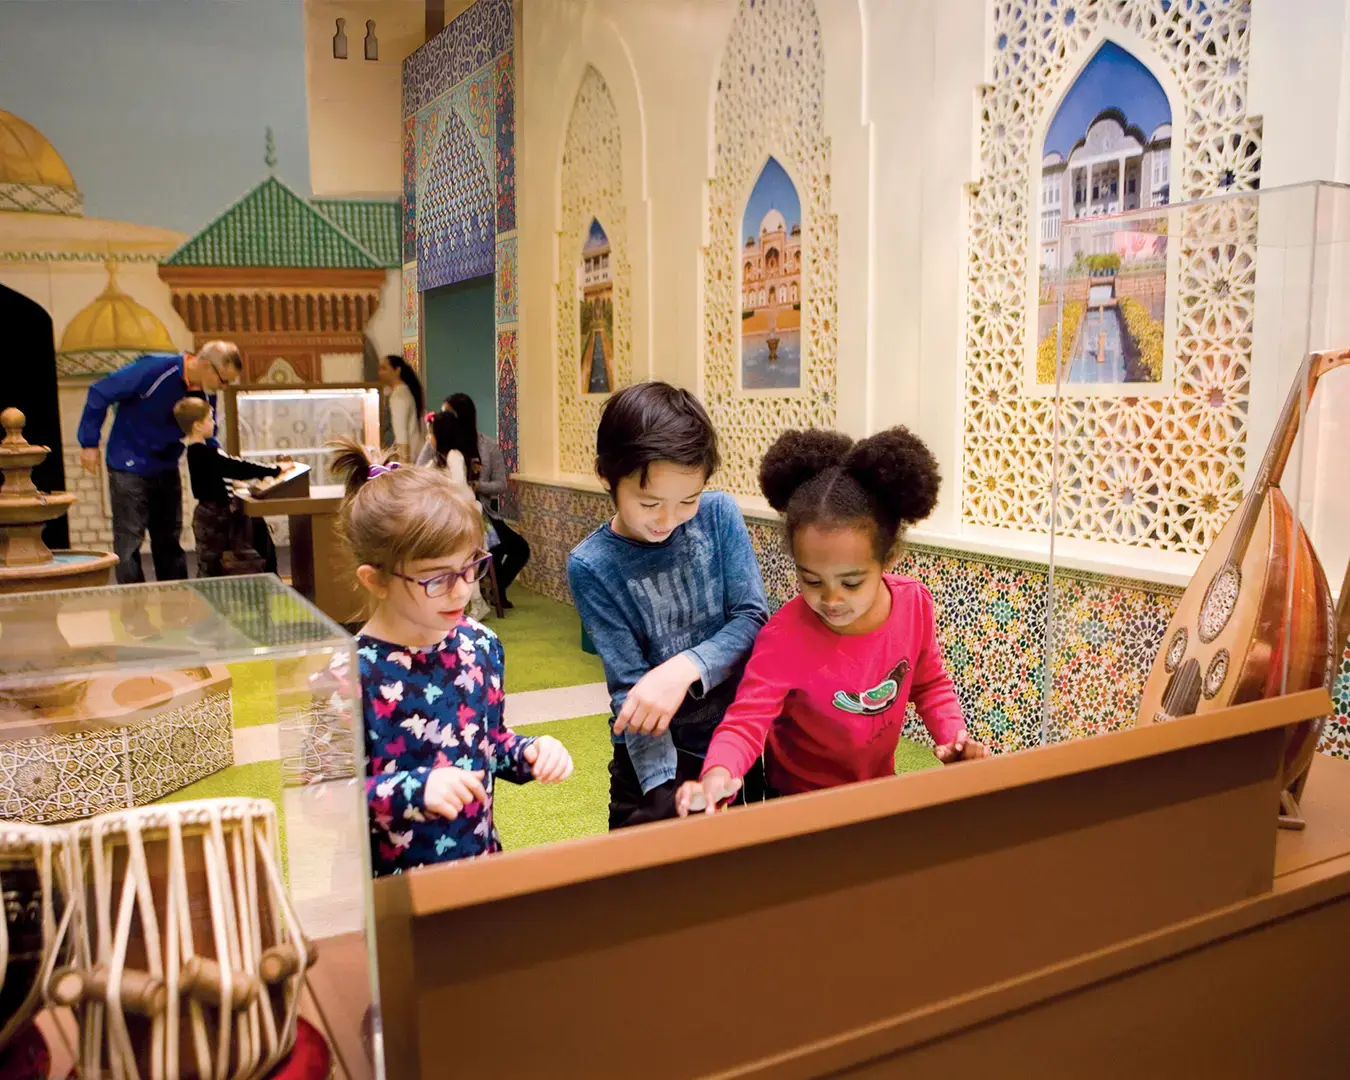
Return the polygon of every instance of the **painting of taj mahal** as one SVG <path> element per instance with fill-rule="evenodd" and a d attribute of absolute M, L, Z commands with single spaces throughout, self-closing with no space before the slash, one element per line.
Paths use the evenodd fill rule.
<path fill-rule="evenodd" d="M 741 388 L 745 390 L 795 390 L 801 387 L 801 213 L 799 196 L 792 181 L 777 159 L 769 156 L 749 196 L 743 216 L 741 348 Z"/>
<path fill-rule="evenodd" d="M 1166 214 L 1136 213 L 1169 205 L 1172 167 L 1172 115 L 1167 95 L 1153 74 L 1127 51 L 1108 40 L 1097 50 L 1062 99 L 1045 135 L 1039 195 L 1039 276 L 1034 379 L 1040 385 L 1059 384 L 1087 392 L 1119 386 L 1129 394 L 1163 381 L 1168 242 Z M 1064 231 L 1064 223 L 1095 220 L 1089 227 Z M 1064 296 L 1062 335 L 1057 324 L 1061 288 Z"/>

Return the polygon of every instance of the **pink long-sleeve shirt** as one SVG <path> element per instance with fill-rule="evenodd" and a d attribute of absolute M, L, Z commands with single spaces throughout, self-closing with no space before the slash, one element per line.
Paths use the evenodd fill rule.
<path fill-rule="evenodd" d="M 934 601 L 926 588 L 911 577 L 884 575 L 892 597 L 892 613 L 881 627 L 865 635 L 845 636 L 828 629 L 798 595 L 773 616 L 758 637 L 736 697 L 713 736 L 702 772 L 722 765 L 735 777 L 742 777 L 766 748 L 766 782 L 784 795 L 894 774 L 894 755 L 911 699 L 937 744 L 951 743 L 964 726 L 961 710 L 936 639 Z"/>

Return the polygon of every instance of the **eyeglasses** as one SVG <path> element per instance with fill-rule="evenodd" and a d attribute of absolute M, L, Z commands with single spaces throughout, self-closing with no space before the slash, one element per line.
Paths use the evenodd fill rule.
<path fill-rule="evenodd" d="M 491 563 L 492 558 L 491 554 L 482 554 L 460 570 L 450 570 L 425 579 L 418 579 L 397 572 L 389 571 L 390 575 L 413 584 L 420 585 L 429 599 L 434 599 L 447 595 L 461 578 L 467 585 L 473 585 L 478 581 L 486 566 Z"/>
<path fill-rule="evenodd" d="M 214 373 L 222 385 L 233 385 L 234 382 L 238 375 L 233 373 L 229 375 L 222 371 L 220 366 L 212 359 L 209 363 Z"/>

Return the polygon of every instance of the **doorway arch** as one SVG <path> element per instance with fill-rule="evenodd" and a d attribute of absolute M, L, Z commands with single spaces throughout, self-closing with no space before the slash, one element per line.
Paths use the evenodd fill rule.
<path fill-rule="evenodd" d="M 17 407 L 26 415 L 24 436 L 31 444 L 47 446 L 51 452 L 45 461 L 33 471 L 32 480 L 41 492 L 65 491 L 65 481 L 53 325 L 50 315 L 40 304 L 12 289 L 0 284 L 0 325 L 5 328 L 7 360 L 0 383 L 0 408 Z M 69 547 L 69 530 L 65 516 L 48 523 L 43 532 L 44 542 L 53 549 Z"/>

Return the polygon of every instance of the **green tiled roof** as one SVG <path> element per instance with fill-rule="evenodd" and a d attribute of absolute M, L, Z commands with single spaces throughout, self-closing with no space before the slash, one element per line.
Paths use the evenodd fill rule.
<path fill-rule="evenodd" d="M 401 241 L 402 216 L 401 205 L 395 201 L 327 199 L 312 199 L 311 204 L 370 253 L 381 266 L 389 269 L 400 268 L 402 260 Z"/>
<path fill-rule="evenodd" d="M 330 218 L 271 175 L 165 260 L 166 266 L 261 267 L 321 269 L 384 269 L 388 264 L 380 260 Z"/>

